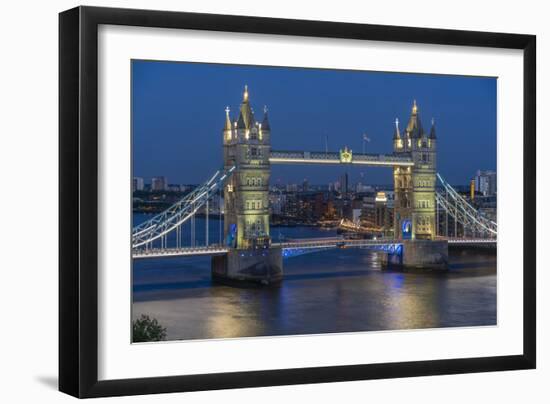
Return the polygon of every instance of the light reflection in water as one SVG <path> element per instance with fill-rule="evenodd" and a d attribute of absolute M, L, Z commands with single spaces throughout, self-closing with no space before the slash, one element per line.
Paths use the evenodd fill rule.
<path fill-rule="evenodd" d="M 284 261 L 285 279 L 280 287 L 266 288 L 237 288 L 212 284 L 210 280 L 210 260 L 204 257 L 163 260 L 145 260 L 134 263 L 133 316 L 148 314 L 168 328 L 168 339 L 192 339 L 240 337 L 406 329 L 459 326 L 492 325 L 496 323 L 496 260 L 494 255 L 481 252 L 464 252 L 451 255 L 452 269 L 445 273 L 392 272 L 382 269 L 380 256 L 372 251 L 356 249 L 338 249 L 295 257 Z"/>

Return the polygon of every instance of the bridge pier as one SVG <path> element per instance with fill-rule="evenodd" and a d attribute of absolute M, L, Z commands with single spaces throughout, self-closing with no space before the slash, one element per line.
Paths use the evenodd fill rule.
<path fill-rule="evenodd" d="M 388 268 L 407 269 L 415 269 L 444 270 L 448 269 L 448 242 L 445 240 L 403 240 L 401 251 L 385 254 L 385 259 L 384 266 Z"/>
<path fill-rule="evenodd" d="M 246 249 L 232 249 L 225 255 L 217 256 L 213 256 L 211 265 L 212 279 L 221 283 L 244 284 L 248 283 L 266 285 L 270 285 L 280 283 L 283 277 L 282 248 L 272 247 L 270 248 Z"/>

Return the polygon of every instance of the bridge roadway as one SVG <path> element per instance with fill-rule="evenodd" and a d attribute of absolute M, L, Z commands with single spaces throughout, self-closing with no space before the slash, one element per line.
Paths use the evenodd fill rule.
<path fill-rule="evenodd" d="M 272 247 L 277 248 L 282 248 L 284 253 L 293 250 L 321 249 L 334 248 L 365 248 L 391 252 L 395 250 L 402 242 L 398 240 L 381 238 L 377 239 L 347 239 L 340 237 L 327 237 L 325 238 L 292 239 L 282 242 L 276 243 L 272 243 Z M 229 251 L 228 247 L 215 244 L 208 246 L 202 246 L 175 248 L 136 249 L 132 251 L 132 259 L 138 259 L 172 257 L 177 257 L 213 255 L 221 255 L 225 254 Z M 475 238 L 469 239 L 459 239 L 451 238 L 447 240 L 450 245 L 459 246 L 473 246 L 496 247 L 496 239 L 480 239 Z"/>

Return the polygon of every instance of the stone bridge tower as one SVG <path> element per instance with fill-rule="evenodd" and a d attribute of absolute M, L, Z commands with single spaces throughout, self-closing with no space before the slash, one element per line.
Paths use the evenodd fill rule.
<path fill-rule="evenodd" d="M 406 153 L 410 155 L 414 163 L 414 167 L 394 167 L 395 210 L 394 231 L 397 239 L 411 239 L 434 240 L 436 236 L 436 202 L 435 195 L 436 173 L 436 138 L 435 125 L 433 120 L 429 135 L 425 132 L 421 122 L 416 101 L 414 101 L 408 124 L 403 134 L 400 132 L 397 119 L 394 135 L 394 152 L 399 154 Z"/>
<path fill-rule="evenodd" d="M 394 167 L 394 187 L 395 193 L 394 210 L 394 233 L 396 239 L 402 240 L 402 250 L 400 254 L 388 255 L 387 265 L 397 265 L 401 267 L 418 268 L 429 268 L 446 269 L 448 262 L 448 246 L 446 240 L 435 240 L 437 235 L 436 224 L 436 200 L 435 196 L 436 172 L 436 137 L 434 120 L 429 135 L 424 131 L 415 100 L 407 126 L 404 132 L 400 132 L 397 119 L 393 138 L 394 154 L 410 156 L 414 164 L 412 167 Z"/>
<path fill-rule="evenodd" d="M 248 281 L 258 281 L 262 283 L 271 283 L 282 279 L 282 260 L 281 249 L 271 248 L 270 229 L 269 193 L 271 138 L 271 131 L 266 107 L 264 107 L 264 116 L 261 123 L 256 121 L 250 102 L 248 87 L 245 86 L 238 117 L 234 122 L 230 117 L 230 109 L 226 108 L 225 124 L 223 130 L 223 155 L 225 168 L 236 167 L 224 190 L 224 243 L 231 249 L 226 257 L 214 257 L 213 262 L 213 275 L 217 278 Z"/>
<path fill-rule="evenodd" d="M 224 190 L 225 212 L 224 231 L 226 243 L 230 246 L 236 248 L 251 248 L 255 246 L 269 245 L 270 241 L 269 232 L 269 199 L 268 191 L 270 176 L 270 127 L 266 108 L 264 108 L 264 116 L 262 124 L 256 121 L 249 100 L 249 93 L 246 85 L 240 109 L 238 119 L 232 123 L 229 114 L 229 108 L 226 109 L 226 120 L 224 128 L 224 168 L 236 167 L 232 177 L 228 182 Z"/>

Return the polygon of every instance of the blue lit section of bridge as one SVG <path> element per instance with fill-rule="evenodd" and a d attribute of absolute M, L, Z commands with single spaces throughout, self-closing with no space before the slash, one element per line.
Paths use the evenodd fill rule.
<path fill-rule="evenodd" d="M 354 248 L 367 249 L 392 253 L 396 253 L 402 245 L 401 241 L 390 239 L 346 239 L 342 237 L 327 237 L 327 238 L 305 239 L 295 239 L 280 243 L 273 243 L 272 246 L 282 248 L 283 252 L 283 257 L 288 258 L 310 251 L 319 251 L 336 248 Z M 134 250 L 132 257 L 135 259 L 145 259 L 178 257 L 204 256 L 221 255 L 225 254 L 230 250 L 227 246 L 216 244 L 206 246 L 163 248 L 139 249 Z M 464 246 L 495 247 L 497 240 L 484 238 L 440 238 L 448 241 L 451 246 Z"/>
<path fill-rule="evenodd" d="M 325 238 L 313 238 L 293 239 L 278 243 L 272 243 L 270 247 L 277 247 L 282 248 L 284 257 L 295 255 L 302 250 L 321 250 L 335 248 L 360 248 L 378 250 L 388 252 L 395 252 L 402 243 L 387 239 L 346 239 L 342 237 L 327 237 Z M 135 259 L 185 256 L 215 255 L 226 254 L 230 248 L 219 245 L 214 245 L 198 247 L 174 248 L 141 249 L 136 251 L 133 255 Z"/>

